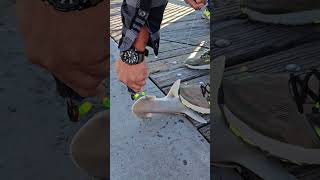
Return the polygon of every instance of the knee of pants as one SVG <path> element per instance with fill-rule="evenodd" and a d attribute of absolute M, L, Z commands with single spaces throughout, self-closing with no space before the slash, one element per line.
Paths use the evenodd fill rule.
<path fill-rule="evenodd" d="M 109 177 L 109 140 L 109 111 L 105 111 L 95 115 L 93 118 L 89 119 L 87 123 L 78 131 L 72 140 L 70 147 L 71 155 L 74 162 L 79 168 L 83 170 L 91 176 L 95 177 L 104 178 Z"/>

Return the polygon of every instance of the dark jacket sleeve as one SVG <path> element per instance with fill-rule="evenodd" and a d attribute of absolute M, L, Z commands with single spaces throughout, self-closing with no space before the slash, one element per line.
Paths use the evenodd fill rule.
<path fill-rule="evenodd" d="M 137 3 L 136 12 L 132 18 L 132 20 L 131 24 L 129 28 L 139 33 L 140 29 L 145 25 L 149 15 L 151 7 L 151 0 L 140 0 L 140 2 L 138 5 Z"/>
<path fill-rule="evenodd" d="M 124 51 L 132 47 L 133 44 L 135 39 L 143 26 L 145 26 L 149 15 L 150 13 L 152 0 L 124 0 L 122 5 L 121 12 L 123 25 L 122 34 L 122 38 L 120 39 L 119 46 L 120 51 Z"/>

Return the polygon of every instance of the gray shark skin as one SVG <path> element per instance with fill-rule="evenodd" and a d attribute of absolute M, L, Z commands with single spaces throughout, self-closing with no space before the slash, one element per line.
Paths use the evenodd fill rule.
<path fill-rule="evenodd" d="M 156 98 L 158 97 L 148 95 L 143 97 L 139 99 L 134 103 L 132 107 L 132 111 L 137 117 L 142 118 L 151 118 L 154 113 L 178 114 L 184 114 L 197 121 L 201 123 L 207 123 L 207 121 L 205 120 L 198 114 L 181 103 L 179 96 L 179 92 L 180 84 L 181 80 L 179 78 L 172 86 L 167 96 L 160 98 Z"/>

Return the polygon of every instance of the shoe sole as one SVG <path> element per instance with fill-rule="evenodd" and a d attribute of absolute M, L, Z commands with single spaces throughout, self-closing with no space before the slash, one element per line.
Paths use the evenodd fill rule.
<path fill-rule="evenodd" d="M 233 114 L 226 106 L 227 105 L 222 105 L 221 109 L 224 117 L 232 129 L 239 133 L 234 133 L 238 136 L 244 141 L 249 144 L 269 153 L 274 156 L 297 164 L 320 164 L 320 149 L 302 148 L 304 147 L 289 144 L 267 137 L 256 131 L 251 128 Z"/>
<path fill-rule="evenodd" d="M 249 148 L 235 137 L 233 135 L 229 130 L 225 123 L 219 106 L 212 106 L 213 122 L 211 122 L 216 129 L 215 131 L 211 132 L 211 138 L 215 143 L 211 144 L 211 149 L 213 149 L 215 153 L 219 154 L 213 154 L 215 160 L 211 158 L 211 165 L 222 166 L 226 167 L 227 166 L 232 167 L 231 162 L 236 164 L 242 167 L 233 167 L 234 168 L 238 169 L 244 167 L 249 170 L 263 179 L 270 180 L 278 179 L 285 180 L 298 180 L 281 166 L 277 163 L 279 162 L 266 157 L 261 153 L 260 153 L 253 148 Z M 210 80 L 212 85 L 212 94 L 211 101 L 214 104 L 219 104 L 218 99 L 218 92 L 221 86 L 225 65 L 225 56 L 220 57 L 212 61 L 212 72 Z"/>
<path fill-rule="evenodd" d="M 297 12 L 284 14 L 270 15 L 272 14 L 265 14 L 246 8 L 241 8 L 242 12 L 248 15 L 250 19 L 267 23 L 281 24 L 286 25 L 302 25 L 316 23 L 320 23 L 320 10 L 313 10 Z"/>
<path fill-rule="evenodd" d="M 222 83 L 224 72 L 225 68 L 226 58 L 225 56 L 220 56 L 214 59 L 213 59 L 211 63 L 213 68 L 212 72 L 210 72 L 211 77 L 210 78 L 210 83 L 212 87 L 212 91 L 211 89 L 209 90 L 213 92 L 211 93 L 214 94 L 210 97 L 211 102 L 213 102 L 213 104 L 219 104 L 218 99 L 218 93 Z M 220 113 L 220 109 L 217 107 L 219 106 L 214 106 L 212 107 L 214 111 L 219 111 Z"/>
<path fill-rule="evenodd" d="M 206 108 L 198 106 L 195 105 L 191 103 L 184 98 L 180 95 L 179 96 L 182 103 L 183 104 L 187 107 L 199 113 L 204 114 L 210 114 L 210 108 Z"/>
<path fill-rule="evenodd" d="M 110 157 L 107 153 L 107 146 L 109 143 L 109 138 L 107 138 L 107 134 L 104 134 L 106 128 L 109 128 L 108 121 L 109 115 L 109 111 L 103 111 L 96 114 L 83 126 L 81 128 L 74 136 L 70 144 L 70 152 L 71 158 L 73 162 L 78 168 L 83 170 L 89 175 L 93 177 L 102 178 L 109 177 L 109 170 L 108 172 L 109 166 L 105 163 L 109 161 Z"/>
<path fill-rule="evenodd" d="M 212 95 L 213 99 L 210 100 L 214 100 L 212 101 L 217 102 L 217 93 L 214 92 L 218 92 L 219 87 L 223 77 L 224 68 L 226 59 L 225 56 L 220 56 L 213 60 L 212 64 L 214 68 L 215 74 L 214 72 L 215 77 L 212 79 L 214 83 L 213 84 L 213 92 L 216 93 Z M 189 108 L 197 112 L 204 114 L 210 114 L 210 107 L 209 109 L 193 105 L 193 104 L 189 102 L 181 96 L 180 95 L 180 99 L 183 104 Z M 209 70 L 210 68 L 210 64 L 209 64 L 205 66 L 209 66 Z M 198 65 L 197 67 L 199 67 Z"/>
<path fill-rule="evenodd" d="M 210 64 L 205 65 L 195 66 L 187 64 L 186 65 L 187 67 L 191 69 L 200 70 L 210 70 Z"/>

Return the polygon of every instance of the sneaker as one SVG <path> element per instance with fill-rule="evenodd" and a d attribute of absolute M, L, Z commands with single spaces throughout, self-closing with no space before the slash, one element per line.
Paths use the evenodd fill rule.
<path fill-rule="evenodd" d="M 320 21 L 320 1 L 308 0 L 241 0 L 241 8 L 242 12 L 248 15 L 250 19 L 263 22 L 270 23 L 289 25 L 301 25 L 305 24 L 316 23 Z"/>
<path fill-rule="evenodd" d="M 179 90 L 180 90 L 179 94 L 181 102 L 186 106 L 191 109 L 197 112 L 204 114 L 210 114 L 210 85 L 208 82 L 207 84 L 195 85 L 181 86 Z"/>
<path fill-rule="evenodd" d="M 91 98 L 87 98 L 80 100 L 70 98 L 66 98 L 67 104 L 67 110 L 69 118 L 72 122 L 77 122 L 82 120 L 80 119 L 88 119 L 98 112 L 109 109 L 110 107 L 110 101 L 107 97 L 101 98 L 103 99 L 96 97 L 89 97 Z"/>
<path fill-rule="evenodd" d="M 237 79 L 224 79 L 222 89 L 219 94 L 222 112 L 232 132 L 246 142 L 263 150 L 274 156 L 287 161 L 300 164 L 320 164 L 320 94 L 320 72 L 313 70 L 312 71 L 304 72 L 300 74 L 258 74 L 249 74 Z"/>
<path fill-rule="evenodd" d="M 110 168 L 108 163 L 110 159 L 109 154 L 109 149 L 108 147 L 110 143 L 109 132 L 110 132 L 109 127 L 110 127 L 109 122 L 110 116 L 109 111 L 101 111 L 90 118 L 73 137 L 70 146 L 70 153 L 72 160 L 77 167 L 85 171 L 89 175 L 97 179 L 101 180 L 110 176 L 109 168 Z"/>
<path fill-rule="evenodd" d="M 100 98 L 96 97 L 92 97 L 86 98 L 82 97 L 77 93 L 58 79 L 54 77 L 58 94 L 66 100 L 68 117 L 70 121 L 74 122 L 78 122 L 82 119 L 87 119 L 98 112 L 105 110 L 110 108 L 110 100 L 106 97 Z"/>
<path fill-rule="evenodd" d="M 206 51 L 204 54 L 199 57 L 188 59 L 185 63 L 185 64 L 188 68 L 193 69 L 201 70 L 210 69 L 210 51 Z"/>
<path fill-rule="evenodd" d="M 210 11 L 208 7 L 207 6 L 204 10 L 203 15 L 202 13 L 202 18 L 205 19 L 210 20 Z"/>

